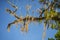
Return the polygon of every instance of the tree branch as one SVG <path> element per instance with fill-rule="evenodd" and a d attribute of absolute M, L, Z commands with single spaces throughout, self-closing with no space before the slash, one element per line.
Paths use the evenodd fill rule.
<path fill-rule="evenodd" d="M 47 18 L 45 17 L 40 17 L 42 18 L 34 17 L 32 17 L 28 18 L 30 17 L 25 18 L 27 17 L 23 18 L 23 21 L 26 21 L 26 19 L 32 21 L 34 21 L 45 20 Z M 50 18 L 53 20 L 60 21 L 60 18 L 57 16 Z M 33 18 L 33 20 L 31 19 Z"/>

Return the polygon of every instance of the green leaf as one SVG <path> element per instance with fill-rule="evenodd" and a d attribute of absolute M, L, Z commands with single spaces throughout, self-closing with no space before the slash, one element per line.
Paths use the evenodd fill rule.
<path fill-rule="evenodd" d="M 48 38 L 48 40 L 55 40 L 52 38 Z"/>
<path fill-rule="evenodd" d="M 54 0 L 54 2 L 58 2 L 58 0 Z"/>
<path fill-rule="evenodd" d="M 37 21 L 40 23 L 42 23 L 42 20 Z"/>
<path fill-rule="evenodd" d="M 44 2 L 44 0 L 39 0 L 39 2 Z"/>
<path fill-rule="evenodd" d="M 55 34 L 55 38 L 59 40 L 60 40 L 60 30 L 57 30 L 59 31 Z"/>
<path fill-rule="evenodd" d="M 50 10 L 50 16 L 52 17 L 57 16 L 57 12 L 53 10 Z"/>
<path fill-rule="evenodd" d="M 46 20 L 50 19 L 50 12 L 47 10 L 45 10 L 44 15 L 45 18 L 46 16 Z"/>
<path fill-rule="evenodd" d="M 53 23 L 51 26 L 52 29 L 55 29 L 56 27 L 55 23 L 54 25 Z"/>

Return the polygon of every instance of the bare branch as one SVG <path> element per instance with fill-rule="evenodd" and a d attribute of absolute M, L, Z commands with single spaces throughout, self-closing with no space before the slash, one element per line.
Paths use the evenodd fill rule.
<path fill-rule="evenodd" d="M 14 16 L 18 19 L 20 18 L 16 15 L 16 13 L 7 8 L 6 11 L 13 15 Z"/>
<path fill-rule="evenodd" d="M 9 33 L 11 25 L 14 24 L 18 22 L 16 19 L 14 22 L 8 24 L 8 27 L 7 28 Z"/>

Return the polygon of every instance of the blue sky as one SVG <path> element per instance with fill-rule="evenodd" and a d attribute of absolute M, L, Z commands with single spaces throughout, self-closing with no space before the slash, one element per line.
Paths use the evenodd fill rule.
<path fill-rule="evenodd" d="M 31 22 L 29 25 L 29 29 L 27 33 L 21 32 L 20 29 L 20 24 L 17 29 L 16 26 L 17 25 L 11 25 L 10 32 L 7 31 L 7 25 L 15 20 L 16 20 L 16 18 L 8 13 L 7 11 L 6 13 L 6 8 L 8 8 L 12 10 L 14 10 L 13 6 L 12 8 L 11 5 L 10 6 L 7 2 L 7 0 L 0 0 L 0 40 L 42 40 L 43 26 L 44 28 L 43 23 L 43 21 L 40 25 L 38 22 L 34 24 L 34 23 Z M 26 11 L 25 7 L 27 4 L 32 6 L 30 10 L 29 11 L 30 16 L 38 17 L 39 15 L 36 11 L 37 8 L 40 8 L 44 5 L 40 5 L 38 2 L 38 0 L 36 0 L 33 2 L 30 1 L 32 0 L 9 0 L 20 8 L 18 10 L 16 13 L 18 16 L 22 15 L 24 18 L 26 15 Z M 52 31 L 52 29 L 48 29 L 46 32 L 46 36 L 45 40 L 47 40 L 49 36 L 50 38 L 53 37 L 54 37 L 54 35 L 56 32 L 57 31 L 53 29 Z M 32 13 L 32 9 L 33 10 L 35 11 L 33 15 Z M 21 14 L 21 13 L 22 13 L 23 14 Z"/>

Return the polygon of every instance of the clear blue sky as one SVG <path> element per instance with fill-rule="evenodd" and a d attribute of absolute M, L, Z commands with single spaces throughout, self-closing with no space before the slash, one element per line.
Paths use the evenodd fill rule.
<path fill-rule="evenodd" d="M 6 8 L 9 8 L 9 9 L 14 10 L 14 8 L 11 7 L 11 5 L 9 5 L 6 0 L 0 0 L 0 40 L 42 40 L 43 27 L 45 27 L 43 26 L 43 22 L 41 24 L 38 24 L 38 22 L 34 24 L 34 23 L 31 23 L 29 24 L 29 29 L 27 33 L 24 33 L 20 31 L 20 24 L 16 30 L 16 25 L 11 25 L 11 29 L 10 29 L 10 32 L 7 31 L 7 25 L 17 19 L 16 18 L 8 13 L 8 12 L 6 12 Z M 34 2 L 31 2 L 31 0 L 12 0 L 12 1 L 10 0 L 13 3 L 19 7 L 18 11 L 16 13 L 18 16 L 20 16 L 20 13 L 22 16 L 26 16 L 26 10 L 25 7 L 28 4 L 28 5 L 31 5 L 33 7 L 30 9 L 29 13 L 32 16 L 32 10 L 34 10 L 35 12 L 34 12 L 34 17 L 38 17 L 40 15 L 36 11 L 36 9 L 42 7 L 42 5 L 39 4 L 38 2 L 38 0 L 35 0 Z M 47 40 L 49 36 L 49 38 L 54 37 L 55 32 L 56 33 L 56 30 L 48 29 L 46 33 L 46 37 L 45 40 Z M 22 14 L 21 13 L 22 13 Z"/>

